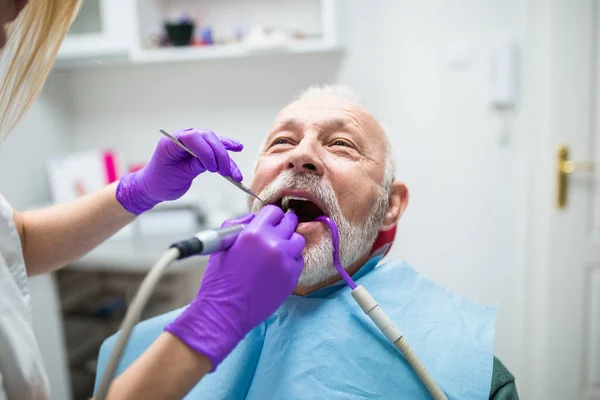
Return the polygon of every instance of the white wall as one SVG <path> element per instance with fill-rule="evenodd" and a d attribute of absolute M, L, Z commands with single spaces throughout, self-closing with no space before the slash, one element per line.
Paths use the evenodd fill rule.
<path fill-rule="evenodd" d="M 47 157 L 56 153 L 62 153 L 68 150 L 69 117 L 64 111 L 66 81 L 60 76 L 51 76 L 39 99 L 0 147 L 0 191 L 16 209 L 26 209 L 51 202 L 45 166 Z M 53 399 L 67 400 L 71 398 L 62 332 L 62 327 L 56 294 L 56 287 L 51 275 L 44 275 L 29 280 L 31 294 L 34 331 L 38 340 L 49 378 Z"/>
<path fill-rule="evenodd" d="M 276 112 L 307 84 L 337 81 L 351 85 L 389 128 L 397 154 L 398 178 L 406 182 L 411 192 L 410 205 L 400 225 L 399 235 L 390 257 L 408 259 L 416 268 L 445 286 L 469 298 L 489 304 L 499 303 L 497 331 L 497 353 L 514 374 L 520 377 L 522 266 L 520 262 L 519 203 L 523 189 L 518 173 L 521 131 L 515 129 L 505 146 L 498 143 L 498 118 L 488 106 L 488 65 L 489 45 L 496 34 L 507 33 L 519 39 L 523 6 L 516 0 L 465 0 L 449 2 L 443 0 L 368 2 L 348 1 L 351 31 L 345 56 L 329 55 L 296 56 L 238 61 L 215 61 L 182 65 L 160 65 L 140 67 L 115 67 L 73 72 L 72 80 L 73 143 L 77 149 L 116 146 L 130 162 L 146 161 L 159 137 L 158 128 L 170 130 L 192 126 L 208 128 L 239 139 L 246 144 L 246 151 L 236 157 L 248 179 L 258 147 Z M 243 200 L 223 179 L 202 176 L 196 191 L 214 184 L 222 191 L 206 191 L 202 194 L 218 202 L 215 192 L 237 199 L 236 207 L 243 207 Z M 471 46 L 462 66 L 450 68 L 445 57 L 447 50 Z"/>
<path fill-rule="evenodd" d="M 38 100 L 6 139 L 0 146 L 0 191 L 14 207 L 18 209 L 31 207 L 50 202 L 50 192 L 45 165 L 48 155 L 65 152 L 68 148 L 68 144 L 70 128 L 69 122 L 70 118 L 66 111 L 66 86 L 68 82 L 63 75 L 51 75 L 45 87 Z"/>

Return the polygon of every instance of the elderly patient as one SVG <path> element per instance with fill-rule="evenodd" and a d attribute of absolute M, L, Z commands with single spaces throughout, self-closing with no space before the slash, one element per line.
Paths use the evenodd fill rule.
<path fill-rule="evenodd" d="M 408 201 L 408 191 L 404 184 L 396 180 L 390 141 L 383 127 L 346 88 L 339 87 L 310 88 L 277 115 L 259 156 L 251 189 L 265 200 L 297 214 L 300 222 L 296 231 L 306 238 L 304 269 L 295 292 L 273 316 L 253 330 L 218 368 L 191 391 L 187 398 L 226 399 L 298 399 L 429 398 L 429 394 L 402 355 L 389 343 L 353 301 L 349 289 L 341 280 L 333 265 L 330 232 L 324 223 L 314 221 L 317 216 L 326 215 L 336 222 L 340 235 L 340 257 L 344 267 L 357 283 L 367 288 L 398 327 L 447 396 L 454 399 L 518 399 L 514 379 L 493 353 L 495 309 L 471 302 L 449 292 L 423 277 L 403 262 L 380 262 Z M 131 363 L 160 332 L 163 326 L 175 318 L 181 309 L 140 324 L 124 361 Z M 101 350 L 99 374 L 112 346 L 111 337 Z M 250 209 L 255 214 L 262 206 L 261 202 L 249 200 Z"/>

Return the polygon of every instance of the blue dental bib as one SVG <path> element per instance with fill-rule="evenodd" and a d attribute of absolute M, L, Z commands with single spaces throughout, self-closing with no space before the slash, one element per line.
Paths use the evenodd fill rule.
<path fill-rule="evenodd" d="M 291 296 L 271 317 L 251 331 L 214 372 L 208 375 L 187 395 L 186 399 L 381 399 L 430 399 L 430 395 L 403 356 L 381 333 L 353 300 L 350 289 L 342 281 L 314 292 L 305 297 Z M 357 284 L 366 287 L 399 329 L 449 399 L 489 399 L 492 376 L 496 307 L 487 307 L 456 295 L 420 275 L 404 262 L 390 261 L 376 267 L 380 257 L 369 260 L 353 277 Z M 141 355 L 162 332 L 164 327 L 180 313 L 181 309 L 141 322 L 134 330 L 117 372 L 121 373 Z M 100 351 L 96 381 L 98 385 L 116 341 L 116 334 L 104 342 Z"/>

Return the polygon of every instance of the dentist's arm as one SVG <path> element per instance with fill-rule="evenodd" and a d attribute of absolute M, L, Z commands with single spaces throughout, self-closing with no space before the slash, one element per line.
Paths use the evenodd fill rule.
<path fill-rule="evenodd" d="M 248 225 L 239 235 L 229 250 L 211 255 L 201 286 L 196 298 L 176 320 L 165 328 L 164 332 L 155 343 L 119 377 L 115 380 L 109 391 L 108 400 L 131 399 L 181 399 L 208 373 L 216 369 L 222 361 L 253 328 L 273 313 L 294 290 L 304 264 L 302 254 L 305 244 L 304 238 L 294 232 L 298 222 L 297 217 L 274 206 L 266 206 L 255 217 L 251 215 L 235 220 L 228 221 L 225 225 L 244 223 Z"/>
<path fill-rule="evenodd" d="M 95 193 L 80 198 L 69 204 L 62 204 L 39 210 L 20 213 L 14 210 L 13 219 L 20 236 L 27 272 L 29 276 L 51 271 L 66 265 L 82 256 L 123 227 L 134 220 L 135 216 L 125 210 L 115 197 L 117 184 L 112 184 Z"/>
<path fill-rule="evenodd" d="M 240 181 L 242 176 L 238 167 L 229 156 L 228 151 L 241 151 L 243 147 L 238 141 L 217 137 L 213 132 L 190 129 L 183 131 L 178 131 L 174 135 L 191 149 L 200 159 L 195 158 L 167 138 L 161 138 L 149 163 L 139 171 L 125 175 L 118 184 L 112 184 L 95 193 L 90 194 L 67 204 L 58 205 L 44 209 L 22 213 L 15 211 L 13 217 L 16 228 L 20 236 L 28 275 L 34 275 L 54 270 L 77 260 L 126 225 L 133 221 L 136 216 L 152 208 L 162 201 L 177 199 L 186 193 L 195 177 L 205 171 L 216 172 Z"/>
<path fill-rule="evenodd" d="M 165 332 L 157 339 L 139 359 L 114 381 L 108 393 L 107 400 L 136 399 L 182 399 L 212 368 L 210 358 L 194 351 L 176 337 Z"/>

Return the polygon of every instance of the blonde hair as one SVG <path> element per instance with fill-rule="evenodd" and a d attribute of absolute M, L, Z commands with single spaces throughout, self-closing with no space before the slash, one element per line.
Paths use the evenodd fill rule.
<path fill-rule="evenodd" d="M 54 62 L 56 55 L 64 37 L 81 6 L 81 0 L 30 0 L 18 17 L 10 26 L 8 30 L 9 39 L 0 57 L 0 142 L 4 139 L 31 106 L 42 89 Z"/>

